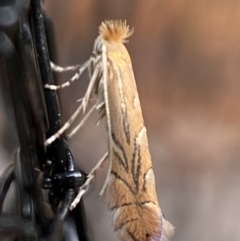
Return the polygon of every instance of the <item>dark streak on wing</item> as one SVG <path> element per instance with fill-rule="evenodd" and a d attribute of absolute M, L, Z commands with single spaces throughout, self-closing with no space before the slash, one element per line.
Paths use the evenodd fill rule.
<path fill-rule="evenodd" d="M 132 239 L 134 241 L 140 241 L 140 240 L 135 238 L 133 234 L 127 230 L 127 232 Z"/>
<path fill-rule="evenodd" d="M 144 173 L 143 178 L 144 182 L 143 185 L 143 189 L 142 189 L 145 193 L 147 191 L 146 186 L 146 176 L 150 169 L 151 171 L 152 167 L 152 166 Z"/>
<path fill-rule="evenodd" d="M 151 201 L 146 201 L 139 203 L 140 202 L 135 202 L 125 203 L 121 205 L 115 206 L 111 207 L 110 211 L 114 211 L 114 209 L 116 209 L 129 206 L 135 206 L 140 207 L 145 204 L 150 203 L 151 203 L 157 206 L 157 204 L 155 202 Z"/>
<path fill-rule="evenodd" d="M 126 107 L 125 97 L 123 93 L 123 89 L 119 89 L 120 98 L 121 102 L 121 111 L 123 118 L 123 128 L 126 138 L 126 142 L 127 140 L 128 145 L 130 145 L 131 136 L 130 135 L 130 128 L 128 120 L 128 116 L 127 112 Z M 109 58 L 108 59 L 108 60 L 111 64 L 112 68 L 115 70 L 114 73 L 115 77 L 116 77 L 118 82 L 122 82 L 122 78 L 121 73 L 118 68 L 116 64 Z"/>
<path fill-rule="evenodd" d="M 118 149 L 116 150 L 117 149 L 113 149 L 113 153 L 117 156 L 119 161 L 120 161 L 120 165 L 121 163 L 127 172 L 129 168 L 128 164 L 128 160 L 124 149 L 121 144 L 117 139 L 114 134 L 113 132 L 112 134 L 112 140 Z M 122 155 L 118 155 L 120 154 L 117 152 L 121 152 Z M 123 159 L 125 160 L 122 160 Z"/>
<path fill-rule="evenodd" d="M 132 188 L 126 181 L 127 180 L 125 180 L 118 175 L 117 173 L 112 171 L 111 174 L 112 174 L 116 177 L 115 178 L 121 181 L 125 184 L 126 188 L 127 186 L 129 190 L 135 197 L 136 193 Z"/>
<path fill-rule="evenodd" d="M 128 115 L 126 106 L 125 97 L 123 93 L 121 96 L 121 103 L 123 103 L 125 107 L 124 109 L 122 105 L 121 106 L 121 110 L 123 117 L 123 123 L 124 131 L 128 145 L 130 145 L 130 138 L 131 140 L 130 133 L 130 128 L 128 119 Z M 121 76 L 121 71 L 120 74 Z M 122 80 L 122 75 L 121 78 Z M 118 76 L 119 78 L 119 75 Z"/>
<path fill-rule="evenodd" d="M 125 207 L 133 205 L 139 205 L 137 203 L 133 202 L 129 203 L 125 203 L 121 205 L 117 206 L 111 207 L 110 211 L 114 211 L 112 210 L 117 209 L 121 207 Z"/>
<path fill-rule="evenodd" d="M 132 171 L 133 179 L 136 185 L 136 188 L 138 191 L 139 187 L 139 179 L 141 164 L 140 146 L 137 142 L 137 136 L 135 136 L 134 141 L 134 149 L 132 163 Z M 135 170 L 137 170 L 136 174 L 135 171 Z"/>
<path fill-rule="evenodd" d="M 122 108 L 123 122 L 124 130 L 126 138 L 128 145 L 130 145 L 130 130 L 128 120 L 128 116 L 126 110 L 125 111 L 122 107 L 121 110 Z M 124 101 L 125 103 L 125 100 Z"/>

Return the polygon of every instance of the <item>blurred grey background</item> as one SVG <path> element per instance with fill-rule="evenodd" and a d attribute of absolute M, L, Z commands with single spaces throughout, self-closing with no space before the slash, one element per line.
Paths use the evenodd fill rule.
<path fill-rule="evenodd" d="M 45 0 L 45 6 L 54 21 L 60 65 L 82 64 L 90 56 L 94 40 L 98 33 L 98 27 L 104 19 L 126 19 L 130 27 L 134 27 L 134 33 L 127 45 L 132 61 L 146 125 L 156 178 L 157 190 L 160 203 L 166 217 L 177 229 L 172 241 L 213 241 L 240 240 L 240 82 L 240 1 L 174 0 L 163 1 L 159 0 L 135 1 L 90 0 L 86 1 L 68 0 Z M 98 116 L 94 114 L 83 129 L 70 140 L 72 151 L 82 169 L 89 171 L 105 152 L 107 147 L 106 132 L 104 122 L 98 127 L 94 127 Z M 97 178 L 91 189 L 84 198 L 93 240 L 118 240 L 112 229 L 110 215 L 102 197 L 97 197 L 106 176 L 106 166 L 98 174 Z M 71 115 L 77 106 L 76 100 L 82 97 L 88 82 L 87 74 L 72 86 L 60 92 L 63 113 L 65 121 Z M 8 129 L 14 130 L 13 124 L 6 119 L 11 117 L 7 108 L 0 117 L 1 161 L 6 160 L 16 144 L 10 134 Z M 63 76 L 62 80 L 68 80 L 69 74 Z"/>

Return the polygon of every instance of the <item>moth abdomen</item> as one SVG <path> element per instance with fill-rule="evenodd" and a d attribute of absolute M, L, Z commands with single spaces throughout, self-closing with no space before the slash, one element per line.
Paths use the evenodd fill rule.
<path fill-rule="evenodd" d="M 135 203 L 124 205 L 113 211 L 114 230 L 116 231 L 120 239 L 126 241 L 157 241 L 161 240 L 162 234 L 162 215 L 159 209 L 155 204 L 151 203 L 146 204 Z"/>

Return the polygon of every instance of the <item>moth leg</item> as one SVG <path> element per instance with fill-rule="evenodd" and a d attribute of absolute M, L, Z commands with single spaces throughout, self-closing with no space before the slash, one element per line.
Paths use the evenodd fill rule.
<path fill-rule="evenodd" d="M 95 109 L 99 110 L 97 109 L 102 108 L 103 105 L 104 107 L 104 102 L 101 103 L 101 104 L 97 106 L 98 105 L 94 105 L 84 117 L 81 121 L 78 126 L 73 129 L 73 131 L 67 136 L 70 138 L 75 134 L 76 134 L 77 131 L 83 126 L 94 110 Z"/>
<path fill-rule="evenodd" d="M 54 64 L 56 63 L 50 62 L 51 68 L 53 71 L 61 73 L 62 72 L 73 71 L 80 68 L 81 66 L 82 65 L 68 66 L 64 67 Z"/>
<path fill-rule="evenodd" d="M 99 65 L 96 65 L 96 67 L 94 71 L 90 81 L 86 92 L 83 98 L 82 102 L 83 108 L 83 112 L 85 112 L 87 105 L 89 101 L 91 95 L 95 87 L 97 82 L 98 84 L 101 78 L 101 74 L 100 67 Z"/>
<path fill-rule="evenodd" d="M 47 139 L 44 143 L 45 146 L 47 146 L 51 144 L 52 143 L 64 133 L 71 125 L 76 118 L 83 108 L 82 104 L 81 104 L 70 118 L 56 133 Z"/>
<path fill-rule="evenodd" d="M 96 81 L 99 80 L 100 73 L 98 64 L 92 76 L 86 92 L 83 98 L 79 100 L 81 101 L 81 103 L 80 105 L 74 113 L 70 118 L 59 130 L 59 131 L 47 139 L 44 144 L 46 146 L 50 145 L 53 142 L 63 134 L 71 125 L 81 111 L 83 110 L 83 114 L 85 111 L 90 98 L 91 94 L 93 91 Z M 85 67 L 84 68 L 84 69 L 88 67 L 89 63 L 90 60 L 89 59 L 81 68 Z M 65 85 L 67 83 L 66 81 Z M 62 87 L 64 85 L 63 83 Z"/>
<path fill-rule="evenodd" d="M 106 102 L 102 102 L 101 104 L 96 106 L 96 110 L 97 109 L 99 113 L 97 121 L 97 124 L 96 125 L 98 126 L 102 119 L 106 116 L 105 103 Z"/>
<path fill-rule="evenodd" d="M 85 111 L 90 98 L 91 94 L 93 91 L 96 81 L 99 80 L 99 73 L 100 75 L 99 68 L 101 67 L 97 66 L 92 76 L 86 92 L 83 98 L 79 100 L 81 101 L 81 103 L 80 105 L 74 113 L 70 118 L 59 130 L 59 131 L 47 139 L 44 143 L 45 147 L 49 145 L 62 135 L 71 125 L 81 111 L 83 110 L 83 114 Z M 87 68 L 87 65 L 86 66 Z"/>
<path fill-rule="evenodd" d="M 71 138 L 75 133 L 76 135 L 76 133 L 85 123 L 90 116 L 93 111 L 96 107 L 96 105 L 94 105 L 84 117 L 81 121 L 77 127 L 76 126 L 68 136 L 69 137 Z"/>
<path fill-rule="evenodd" d="M 60 85 L 51 85 L 47 84 L 43 87 L 47 88 L 45 89 L 56 90 L 70 86 L 75 80 L 79 79 L 82 74 L 84 71 L 89 65 L 91 60 L 86 61 L 83 65 L 81 65 L 77 73 L 69 80 Z M 74 68 L 78 68 L 76 66 L 63 68 L 59 66 L 55 66 L 57 67 L 54 67 L 56 71 L 57 69 L 59 73 L 60 72 L 66 71 L 71 69 L 72 71 Z M 63 70 L 66 69 L 68 70 Z M 52 67 L 52 64 L 51 65 Z"/>
<path fill-rule="evenodd" d="M 112 165 L 112 160 L 110 159 L 109 165 L 108 167 L 107 176 L 105 180 L 104 184 L 99 194 L 101 196 L 103 195 L 106 189 L 109 182 L 110 177 L 111 173 Z M 111 151 L 109 157 L 113 156 L 112 155 Z"/>
<path fill-rule="evenodd" d="M 81 198 L 87 190 L 89 186 L 95 177 L 97 172 L 99 169 L 101 167 L 108 157 L 108 152 L 106 152 L 101 159 L 97 162 L 96 166 L 92 169 L 88 175 L 86 182 L 81 186 L 78 194 L 75 198 L 70 206 L 70 210 L 73 210 L 79 202 L 80 202 Z"/>

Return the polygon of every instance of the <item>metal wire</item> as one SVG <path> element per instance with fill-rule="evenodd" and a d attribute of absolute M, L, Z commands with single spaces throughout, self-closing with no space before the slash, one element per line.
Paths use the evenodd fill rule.
<path fill-rule="evenodd" d="M 49 16 L 43 13 L 40 0 L 24 0 L 6 1 L 2 0 L 0 6 L 0 63 L 2 75 L 1 79 L 7 87 L 6 91 L 11 98 L 19 141 L 19 147 L 14 156 L 14 160 L 9 165 L 0 179 L 0 238 L 10 237 L 14 240 L 22 241 L 39 240 L 64 240 L 68 232 L 68 240 L 75 240 L 88 241 L 89 239 L 84 207 L 82 202 L 73 212 L 69 213 L 69 207 L 74 197 L 76 183 L 80 185 L 84 178 L 84 173 L 75 171 L 75 163 L 66 139 L 62 136 L 46 149 L 43 144 L 45 139 L 56 132 L 61 126 L 61 115 L 56 92 L 42 88 L 46 84 L 54 84 L 54 78 L 50 65 L 50 59 L 56 62 L 56 53 L 54 41 L 53 25 Z M 39 184 L 39 169 L 51 177 L 61 176 L 72 178 L 68 185 L 63 182 L 53 182 L 53 188 L 48 191 L 49 203 L 46 203 L 46 198 Z M 14 205 L 15 212 L 6 214 L 3 210 L 3 203 L 13 180 L 17 189 Z M 66 223 L 74 223 L 71 227 Z M 71 186 L 72 180 L 75 184 Z"/>

